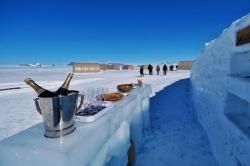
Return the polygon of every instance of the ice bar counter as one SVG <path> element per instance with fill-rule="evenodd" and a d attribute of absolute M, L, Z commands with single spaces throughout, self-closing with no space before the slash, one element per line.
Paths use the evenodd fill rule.
<path fill-rule="evenodd" d="M 44 132 L 43 124 L 41 123 L 25 130 L 17 134 L 5 139 L 0 142 L 0 166 L 15 166 L 19 165 L 32 166 L 53 166 L 57 165 L 64 166 L 94 166 L 111 165 L 116 166 L 123 165 L 127 165 L 128 159 L 127 153 L 130 146 L 130 140 L 133 140 L 135 147 L 137 153 L 140 150 L 143 138 L 148 133 L 150 128 L 149 111 L 149 97 L 151 93 L 151 86 L 146 84 L 141 87 L 134 89 L 126 96 L 121 100 L 113 103 L 113 107 L 111 109 L 98 119 L 91 123 L 85 123 L 76 121 L 76 131 L 70 134 L 60 138 L 47 138 L 43 136 Z"/>

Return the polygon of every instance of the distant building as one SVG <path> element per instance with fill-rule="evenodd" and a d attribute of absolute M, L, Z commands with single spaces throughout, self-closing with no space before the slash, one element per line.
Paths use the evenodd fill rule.
<path fill-rule="evenodd" d="M 120 70 L 120 67 L 117 65 L 107 65 L 106 68 L 107 66 L 107 70 Z"/>
<path fill-rule="evenodd" d="M 74 63 L 73 66 L 73 72 L 76 73 L 83 73 L 96 72 L 100 72 L 101 68 L 100 64 L 96 63 Z"/>
<path fill-rule="evenodd" d="M 105 64 L 101 64 L 100 66 L 100 70 L 104 71 L 107 70 L 107 65 Z"/>
<path fill-rule="evenodd" d="M 192 68 L 192 64 L 193 66 L 194 61 L 188 60 L 190 61 L 180 61 L 178 66 L 178 70 L 191 70 Z"/>
<path fill-rule="evenodd" d="M 124 70 L 134 70 L 134 66 L 132 65 L 125 65 L 121 68 Z"/>
<path fill-rule="evenodd" d="M 100 69 L 104 71 L 107 70 L 120 70 L 120 69 L 119 65 L 103 64 L 101 64 L 100 67 Z"/>

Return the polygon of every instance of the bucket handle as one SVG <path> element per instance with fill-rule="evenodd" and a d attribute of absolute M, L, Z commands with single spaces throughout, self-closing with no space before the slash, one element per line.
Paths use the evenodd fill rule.
<path fill-rule="evenodd" d="M 39 101 L 38 103 L 39 98 L 34 98 L 36 99 L 33 99 L 35 103 L 36 108 L 39 114 L 41 115 L 42 114 L 41 109 L 39 105 Z"/>
<path fill-rule="evenodd" d="M 77 108 L 76 112 L 80 111 L 81 108 L 83 104 L 84 99 L 84 95 L 81 94 L 77 94 L 79 95 L 77 96 L 81 98 L 79 106 Z"/>

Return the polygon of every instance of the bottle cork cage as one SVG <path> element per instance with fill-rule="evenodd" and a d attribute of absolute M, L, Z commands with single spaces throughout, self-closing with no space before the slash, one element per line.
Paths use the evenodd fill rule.
<path fill-rule="evenodd" d="M 237 32 L 236 41 L 236 46 L 239 46 L 245 44 L 250 43 L 250 25 L 246 27 L 247 28 L 241 29 L 241 30 Z"/>

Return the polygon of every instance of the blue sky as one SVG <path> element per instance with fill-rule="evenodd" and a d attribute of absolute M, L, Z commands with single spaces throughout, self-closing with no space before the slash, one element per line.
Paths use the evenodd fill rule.
<path fill-rule="evenodd" d="M 144 63 L 185 59 L 194 59 L 205 45 L 203 44 L 215 38 L 235 20 L 245 15 L 250 12 L 250 1 L 248 0 L 183 0 L 168 1 L 150 0 L 117 0 L 113 1 L 105 0 L 90 0 L 86 1 L 82 0 L 61 0 L 55 1 L 41 0 L 0 0 L 0 64 L 9 64 L 32 63 L 39 62 L 43 64 L 66 64 L 72 61 L 90 61 L 105 62 L 109 61 L 125 63 L 127 62 Z"/>

